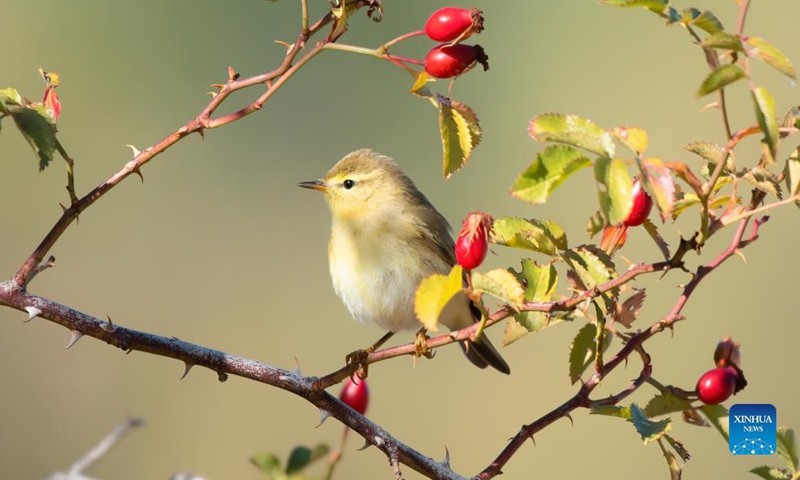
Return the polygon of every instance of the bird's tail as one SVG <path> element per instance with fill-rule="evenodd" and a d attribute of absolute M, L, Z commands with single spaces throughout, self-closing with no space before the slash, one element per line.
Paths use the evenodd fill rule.
<path fill-rule="evenodd" d="M 506 374 L 510 374 L 510 368 L 509 366 L 484 333 L 476 342 L 467 341 L 460 343 L 462 350 L 470 362 L 476 366 L 483 369 L 490 366 L 499 371 Z M 470 302 L 470 308 L 474 317 L 480 319 L 480 311 Z"/>

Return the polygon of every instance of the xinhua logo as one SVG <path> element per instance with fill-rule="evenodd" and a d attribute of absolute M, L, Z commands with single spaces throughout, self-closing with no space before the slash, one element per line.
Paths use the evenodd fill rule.
<path fill-rule="evenodd" d="M 776 452 L 777 437 L 776 432 L 777 415 L 775 406 L 768 404 L 737 404 L 732 406 L 729 413 L 729 449 L 733 455 L 770 455 Z"/>

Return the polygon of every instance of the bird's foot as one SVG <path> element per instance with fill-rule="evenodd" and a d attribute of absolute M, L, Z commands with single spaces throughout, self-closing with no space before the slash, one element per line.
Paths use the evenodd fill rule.
<path fill-rule="evenodd" d="M 345 357 L 346 363 L 350 370 L 350 376 L 357 375 L 359 378 L 364 379 L 368 377 L 368 365 L 366 361 L 373 348 L 370 348 L 364 349 L 360 349 L 350 353 Z"/>
<path fill-rule="evenodd" d="M 435 356 L 435 352 L 428 348 L 427 341 L 429 338 L 426 334 L 426 329 L 422 327 L 416 334 L 415 346 L 414 351 L 414 358 L 415 364 L 417 359 L 423 356 L 426 358 L 431 359 Z"/>

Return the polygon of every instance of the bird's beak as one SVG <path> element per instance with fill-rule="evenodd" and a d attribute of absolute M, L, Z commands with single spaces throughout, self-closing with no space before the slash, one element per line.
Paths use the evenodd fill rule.
<path fill-rule="evenodd" d="M 327 190 L 327 187 L 323 181 L 319 180 L 313 181 L 307 181 L 301 182 L 297 184 L 299 187 L 316 190 L 323 191 Z"/>

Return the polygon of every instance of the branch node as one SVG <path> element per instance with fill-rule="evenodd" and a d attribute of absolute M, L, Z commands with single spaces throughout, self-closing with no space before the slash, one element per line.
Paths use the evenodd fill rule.
<path fill-rule="evenodd" d="M 28 313 L 28 317 L 27 319 L 23 321 L 23 323 L 27 323 L 29 322 L 42 313 L 42 310 L 36 307 L 30 306 L 26 307 L 25 308 L 25 309 Z"/>
<path fill-rule="evenodd" d="M 228 378 L 228 374 L 224 372 L 218 372 L 218 380 L 222 383 L 226 382 Z"/>
<path fill-rule="evenodd" d="M 83 333 L 78 331 L 79 330 L 71 330 L 71 337 L 69 342 L 64 348 L 65 350 L 69 349 L 84 335 Z"/>
<path fill-rule="evenodd" d="M 183 374 L 180 378 L 179 380 L 183 380 L 189 373 L 191 369 L 196 365 L 185 360 L 185 369 Z"/>
<path fill-rule="evenodd" d="M 385 441 L 380 437 L 379 436 L 375 436 L 373 440 L 376 446 L 381 447 L 382 447 L 385 445 Z"/>

